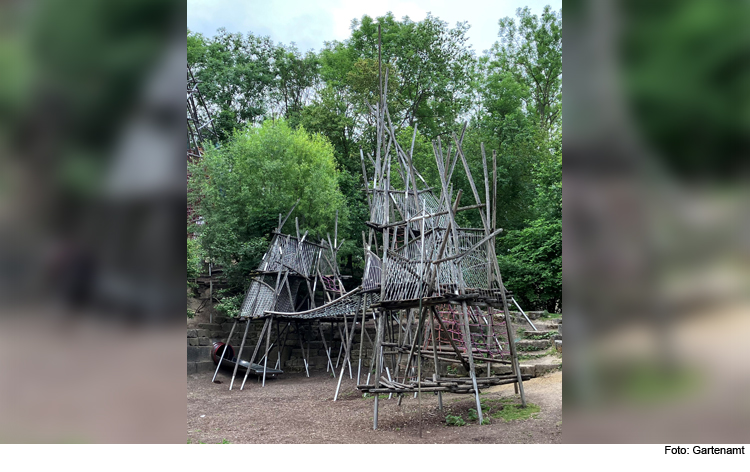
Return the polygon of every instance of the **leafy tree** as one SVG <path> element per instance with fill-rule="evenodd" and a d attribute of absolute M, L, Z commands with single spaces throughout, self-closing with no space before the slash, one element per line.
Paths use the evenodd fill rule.
<path fill-rule="evenodd" d="M 554 141 L 553 158 L 540 162 L 534 171 L 536 185 L 535 212 L 537 216 L 523 229 L 510 231 L 501 241 L 498 259 L 505 283 L 516 295 L 521 303 L 528 307 L 543 309 L 553 312 L 562 310 L 562 157 L 561 134 L 557 134 Z"/>
<path fill-rule="evenodd" d="M 294 234 L 294 218 L 299 217 L 301 230 L 308 229 L 313 240 L 323 237 L 334 225 L 335 213 L 339 210 L 339 223 L 343 228 L 348 226 L 349 213 L 339 186 L 339 173 L 336 168 L 331 144 L 321 135 L 311 135 L 301 128 L 294 130 L 283 120 L 268 121 L 259 127 L 249 126 L 234 133 L 231 139 L 223 147 L 207 149 L 202 161 L 193 166 L 189 192 L 190 198 L 204 221 L 198 228 L 204 249 L 213 260 L 223 267 L 231 285 L 237 290 L 243 288 L 247 275 L 256 268 L 268 244 L 268 234 L 278 226 L 278 215 L 287 213 L 298 199 L 298 204 L 282 231 Z"/>
<path fill-rule="evenodd" d="M 199 239 L 187 237 L 187 289 L 193 288 L 196 286 L 195 281 L 200 275 L 202 271 L 203 259 L 202 251 Z"/>
<path fill-rule="evenodd" d="M 272 41 L 265 37 L 257 37 L 251 34 L 231 33 L 222 28 L 214 38 L 208 39 L 199 34 L 188 32 L 188 60 L 197 79 L 201 81 L 199 88 L 208 102 L 215 121 L 215 126 L 222 139 L 228 139 L 235 128 L 239 128 L 248 123 L 259 123 L 267 112 L 271 93 L 273 89 L 276 75 L 273 69 L 273 60 L 275 51 Z"/>
<path fill-rule="evenodd" d="M 334 147 L 334 153 L 339 166 L 351 172 L 360 173 L 359 159 L 354 154 L 358 154 L 358 148 L 355 150 L 355 130 L 357 118 L 354 107 L 348 100 L 346 93 L 331 86 L 326 86 L 319 93 L 317 98 L 309 105 L 303 108 L 300 115 L 300 123 L 306 130 L 319 133 L 327 137 Z"/>
<path fill-rule="evenodd" d="M 541 16 L 532 15 L 528 7 L 517 10 L 518 23 L 508 16 L 499 21 L 501 42 L 496 42 L 491 51 L 492 60 L 488 66 L 497 76 L 490 79 L 488 84 L 489 88 L 501 88 L 506 92 L 498 97 L 498 101 L 490 105 L 500 109 L 507 109 L 519 100 L 526 101 L 528 112 L 539 125 L 540 130 L 550 131 L 558 124 L 561 117 L 562 83 L 562 14 L 546 6 Z"/>
<path fill-rule="evenodd" d="M 447 23 L 429 14 L 423 21 L 416 22 L 405 16 L 399 23 L 390 12 L 384 16 L 377 18 L 377 23 L 367 15 L 352 22 L 352 38 L 347 42 L 350 58 L 378 60 L 378 25 L 381 25 L 382 57 L 384 63 L 393 64 L 399 75 L 393 79 L 398 91 L 389 97 L 392 116 L 398 126 L 413 126 L 417 121 L 429 138 L 448 132 L 454 125 L 458 117 L 469 109 L 471 94 L 472 70 L 475 59 L 473 51 L 469 48 L 466 34 L 469 28 L 467 23 L 458 23 L 455 28 L 449 28 Z"/>
<path fill-rule="evenodd" d="M 273 67 L 276 77 L 274 92 L 279 104 L 283 106 L 283 116 L 293 124 L 299 122 L 299 115 L 305 105 L 307 105 L 314 88 L 319 81 L 319 61 L 317 56 L 314 52 L 310 51 L 303 55 L 294 44 L 287 47 L 280 44 L 275 48 L 273 58 Z"/>

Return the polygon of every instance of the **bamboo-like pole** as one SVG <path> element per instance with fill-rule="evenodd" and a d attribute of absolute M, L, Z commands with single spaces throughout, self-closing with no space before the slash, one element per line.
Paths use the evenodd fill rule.
<path fill-rule="evenodd" d="M 250 323 L 249 318 L 246 321 L 246 328 L 243 335 L 241 343 L 240 348 L 237 355 L 237 361 L 234 368 L 232 378 L 230 384 L 229 390 L 231 391 L 238 369 L 240 362 L 242 353 L 245 343 L 249 329 Z"/>
<path fill-rule="evenodd" d="M 231 338 L 237 325 L 238 320 L 236 318 L 231 329 L 223 350 L 220 359 L 213 377 L 211 382 L 214 382 L 218 373 L 220 367 L 223 360 L 224 356 L 228 349 Z"/>
<path fill-rule="evenodd" d="M 364 336 L 366 315 L 367 303 L 367 293 L 363 294 L 362 315 L 359 351 L 358 359 L 357 382 L 359 386 L 361 377 L 362 357 L 364 342 Z"/>
<path fill-rule="evenodd" d="M 320 335 L 321 333 L 321 338 L 323 342 L 325 351 L 327 356 L 327 372 L 329 371 L 329 367 L 334 378 L 335 376 L 335 371 L 330 357 L 330 353 L 321 324 L 320 323 L 318 324 Z"/>
<path fill-rule="evenodd" d="M 382 363 L 380 351 L 381 351 L 383 331 L 383 322 L 384 320 L 382 312 L 377 317 L 377 323 L 376 345 L 373 354 L 376 361 L 375 382 L 376 388 L 380 385 L 380 378 L 382 374 Z M 374 407 L 374 424 L 373 429 L 376 430 L 378 421 L 378 406 L 379 394 L 375 394 Z"/>
<path fill-rule="evenodd" d="M 475 367 L 472 350 L 471 335 L 468 316 L 467 306 L 466 301 L 462 302 L 463 322 L 462 324 L 464 333 L 464 340 L 467 348 L 468 358 L 470 366 L 470 376 L 472 380 L 474 389 L 475 399 L 480 425 L 483 421 L 483 418 L 476 377 Z"/>
<path fill-rule="evenodd" d="M 347 340 L 345 352 L 345 359 L 342 365 L 340 373 L 336 390 L 333 401 L 336 401 L 337 399 L 347 362 L 350 357 L 352 340 L 354 335 L 354 331 L 356 326 L 356 322 L 359 309 L 357 307 L 352 325 L 351 332 Z M 350 371 L 350 378 L 352 378 L 351 373 L 351 365 L 349 361 Z"/>
<path fill-rule="evenodd" d="M 262 387 L 265 387 L 265 382 L 267 369 L 268 355 L 271 348 L 270 344 L 271 326 L 273 318 L 272 314 L 268 319 L 268 327 L 266 331 L 266 348 L 264 364 L 263 371 L 263 378 Z"/>
<path fill-rule="evenodd" d="M 304 365 L 305 367 L 306 375 L 309 379 L 309 373 L 307 357 L 305 353 L 304 345 L 303 340 L 303 335 L 299 325 L 299 323 L 297 323 L 297 330 L 300 343 L 301 351 L 303 358 Z"/>
<path fill-rule="evenodd" d="M 270 330 L 269 323 L 270 318 L 267 318 L 264 323 L 264 325 L 259 336 L 259 338 L 252 356 L 249 362 L 240 390 L 242 391 L 254 361 L 262 342 L 264 333 L 265 333 L 266 329 Z"/>

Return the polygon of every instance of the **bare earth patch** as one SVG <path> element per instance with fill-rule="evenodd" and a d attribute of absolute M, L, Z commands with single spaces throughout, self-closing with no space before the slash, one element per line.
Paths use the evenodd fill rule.
<path fill-rule="evenodd" d="M 354 386 L 354 381 L 344 378 L 338 401 L 332 402 L 337 380 L 325 373 L 313 373 L 309 379 L 302 374 L 283 374 L 281 378 L 268 380 L 264 389 L 251 375 L 243 391 L 239 390 L 236 382 L 233 391 L 227 390 L 231 373 L 220 372 L 217 378 L 222 384 L 211 383 L 212 373 L 195 374 L 187 377 L 187 438 L 190 443 L 267 443 L 560 443 L 562 434 L 562 371 L 524 382 L 527 401 L 539 405 L 540 411 L 528 419 L 506 422 L 501 419 L 490 419 L 490 425 L 478 425 L 476 421 L 467 421 L 465 426 L 447 426 L 444 419 L 447 414 L 460 415 L 466 420 L 470 408 L 476 408 L 473 396 L 449 394 L 443 396 L 444 411 L 437 410 L 437 395 L 423 394 L 421 404 L 422 439 L 419 435 L 420 417 L 419 400 L 409 396 L 405 397 L 400 408 L 396 399 L 380 398 L 378 431 L 372 430 L 373 398 L 363 398 Z M 485 390 L 480 397 L 498 406 L 501 400 L 519 402 L 512 385 L 502 385 Z"/>

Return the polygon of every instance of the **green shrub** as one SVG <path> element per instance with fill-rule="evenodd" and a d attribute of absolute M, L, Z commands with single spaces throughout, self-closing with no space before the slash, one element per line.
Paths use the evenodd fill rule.
<path fill-rule="evenodd" d="M 462 417 L 458 416 L 451 415 L 447 415 L 446 418 L 446 424 L 449 426 L 463 426 L 466 424 Z"/>

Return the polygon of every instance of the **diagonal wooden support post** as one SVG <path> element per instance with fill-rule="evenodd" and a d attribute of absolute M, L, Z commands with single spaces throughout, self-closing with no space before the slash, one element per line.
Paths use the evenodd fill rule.
<path fill-rule="evenodd" d="M 270 343 L 271 327 L 273 316 L 270 316 L 267 322 L 268 324 L 266 332 L 266 348 L 264 365 L 263 370 L 263 381 L 262 385 L 264 388 L 265 383 L 267 368 L 268 357 L 271 347 Z"/>
<path fill-rule="evenodd" d="M 220 367 L 224 357 L 228 349 L 231 338 L 237 325 L 238 321 L 236 318 L 231 329 L 223 350 L 220 359 L 213 377 L 211 382 L 214 382 L 218 373 Z"/>
<path fill-rule="evenodd" d="M 240 390 L 242 391 L 246 382 L 248 376 L 259 349 L 262 342 L 263 336 L 266 330 L 266 329 L 270 329 L 269 324 L 269 318 L 264 323 L 263 327 L 259 336 L 259 338 L 252 356 L 249 362 L 249 365 L 242 383 Z"/>
<path fill-rule="evenodd" d="M 250 323 L 249 318 L 246 321 L 246 328 L 244 332 L 240 347 L 237 356 L 237 361 L 235 365 L 232 377 L 230 384 L 229 390 L 232 390 L 233 383 L 235 379 L 238 369 L 240 363 L 241 357 L 249 329 Z"/>
<path fill-rule="evenodd" d="M 462 326 L 464 334 L 464 341 L 466 345 L 470 367 L 470 374 L 473 384 L 474 391 L 477 410 L 480 425 L 483 423 L 483 417 L 479 395 L 479 391 L 476 379 L 475 367 L 473 358 L 470 327 L 469 324 L 467 306 L 466 302 L 462 302 L 462 314 L 463 312 Z"/>

